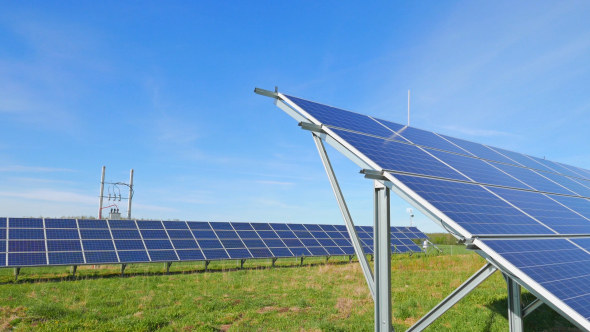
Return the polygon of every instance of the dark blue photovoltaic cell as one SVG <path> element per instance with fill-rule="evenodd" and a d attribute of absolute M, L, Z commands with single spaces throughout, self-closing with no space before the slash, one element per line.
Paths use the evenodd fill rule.
<path fill-rule="evenodd" d="M 358 237 L 361 239 L 371 239 L 372 237 L 369 233 L 361 232 L 357 232 Z"/>
<path fill-rule="evenodd" d="M 111 230 L 114 239 L 141 239 L 141 237 L 138 230 Z"/>
<path fill-rule="evenodd" d="M 212 229 L 208 222 L 187 222 L 188 225 L 191 230 L 210 230 Z"/>
<path fill-rule="evenodd" d="M 335 227 L 332 225 L 325 225 L 321 224 L 319 225 L 322 230 L 328 232 L 333 232 L 337 231 Z"/>
<path fill-rule="evenodd" d="M 353 247 L 351 246 L 347 247 L 340 247 L 340 249 L 345 253 L 343 254 L 350 255 L 354 255 L 355 253 L 355 251 Z"/>
<path fill-rule="evenodd" d="M 220 240 L 221 239 L 240 239 L 235 231 L 216 231 L 216 233 Z"/>
<path fill-rule="evenodd" d="M 72 228 L 77 229 L 77 224 L 75 219 L 45 219 L 45 227 L 48 228 Z"/>
<path fill-rule="evenodd" d="M 291 248 L 294 247 L 304 247 L 303 243 L 300 240 L 296 239 L 283 239 L 283 241 L 287 247 Z"/>
<path fill-rule="evenodd" d="M 137 229 L 137 227 L 134 220 L 109 220 L 108 222 L 110 226 L 111 229 Z"/>
<path fill-rule="evenodd" d="M 488 147 L 490 148 L 514 161 L 509 164 L 519 165 L 519 164 L 526 167 L 547 172 L 556 172 L 540 164 L 520 153 L 515 152 L 499 148 L 493 147 Z"/>
<path fill-rule="evenodd" d="M 26 266 L 43 265 L 47 265 L 46 254 L 44 253 L 8 253 L 8 266 Z"/>
<path fill-rule="evenodd" d="M 176 250 L 177 249 L 199 249 L 199 248 L 195 240 L 185 240 L 173 239 L 172 242 Z"/>
<path fill-rule="evenodd" d="M 347 232 L 347 229 L 345 225 L 335 225 L 335 227 L 338 231 L 343 232 Z"/>
<path fill-rule="evenodd" d="M 187 230 L 189 229 L 186 223 L 185 222 L 173 221 L 163 221 L 164 227 L 169 230 L 174 229 L 182 229 Z"/>
<path fill-rule="evenodd" d="M 95 263 L 115 263 L 119 262 L 116 253 L 113 251 L 92 251 L 88 252 L 88 250 L 85 254 L 86 259 L 86 263 L 90 264 Z"/>
<path fill-rule="evenodd" d="M 262 240 L 248 239 L 244 240 L 242 240 L 247 248 L 262 248 L 266 247 L 266 246 Z"/>
<path fill-rule="evenodd" d="M 321 245 L 325 247 L 332 246 L 336 246 L 336 244 L 333 240 L 329 239 L 318 239 L 318 241 Z"/>
<path fill-rule="evenodd" d="M 297 238 L 302 239 L 312 239 L 314 238 L 310 232 L 306 231 L 294 231 L 295 234 Z"/>
<path fill-rule="evenodd" d="M 326 233 L 330 238 L 335 239 L 342 238 L 346 238 L 339 232 L 326 232 Z"/>
<path fill-rule="evenodd" d="M 139 228 L 140 229 L 144 230 L 145 229 L 163 229 L 163 226 L 161 221 L 151 221 L 141 220 L 137 220 L 137 224 Z"/>
<path fill-rule="evenodd" d="M 307 248 L 312 255 L 323 256 L 328 255 L 328 253 L 324 248 L 320 247 L 309 247 Z"/>
<path fill-rule="evenodd" d="M 6 266 L 6 255 L 2 254 L 1 256 L 0 254 L 0 266 Z"/>
<path fill-rule="evenodd" d="M 313 239 L 301 239 L 301 241 L 306 247 L 317 246 L 321 246 L 317 240 Z"/>
<path fill-rule="evenodd" d="M 57 265 L 62 264 L 84 264 L 84 258 L 82 252 L 59 252 L 61 253 L 50 252 L 48 255 L 49 260 L 49 264 L 53 264 Z"/>
<path fill-rule="evenodd" d="M 328 234 L 327 234 L 324 232 L 312 231 L 314 232 L 311 232 L 313 236 L 317 239 L 325 239 L 329 238 Z"/>
<path fill-rule="evenodd" d="M 590 201 L 586 199 L 580 198 L 562 196 L 552 195 L 551 198 L 557 201 L 568 208 L 580 214 L 585 217 L 590 219 Z"/>
<path fill-rule="evenodd" d="M 587 319 L 590 318 L 590 288 L 586 285 L 590 284 L 590 254 L 573 244 L 574 242 L 583 247 L 588 244 L 587 239 L 573 239 L 571 243 L 566 239 L 555 239 L 537 240 L 506 240 L 482 241 L 489 247 L 562 301 L 567 305 Z"/>
<path fill-rule="evenodd" d="M 289 247 L 289 248 L 294 255 L 297 256 L 310 256 L 312 255 L 306 248 L 302 247 Z"/>
<path fill-rule="evenodd" d="M 292 239 L 297 238 L 293 232 L 291 231 L 276 231 L 277 235 L 282 239 Z"/>
<path fill-rule="evenodd" d="M 10 218 L 9 221 L 9 227 L 12 228 L 43 228 L 43 220 L 38 218 Z"/>
<path fill-rule="evenodd" d="M 78 222 L 80 228 L 104 229 L 108 228 L 107 222 L 104 220 L 89 220 L 79 219 Z"/>
<path fill-rule="evenodd" d="M 229 258 L 225 250 L 221 249 L 216 249 L 212 250 L 202 250 L 203 253 L 206 259 L 212 260 L 213 259 L 225 259 Z"/>
<path fill-rule="evenodd" d="M 177 250 L 177 253 L 180 260 L 204 260 L 205 258 L 203 254 L 200 250 Z"/>
<path fill-rule="evenodd" d="M 178 258 L 174 250 L 150 250 L 149 253 L 150 256 L 152 261 L 173 261 L 178 260 Z"/>
<path fill-rule="evenodd" d="M 142 230 L 141 233 L 143 239 L 167 239 L 168 237 L 166 231 L 162 230 Z"/>
<path fill-rule="evenodd" d="M 6 228 L 7 226 L 7 218 L 0 218 L 0 228 Z"/>
<path fill-rule="evenodd" d="M 558 170 L 561 170 L 563 168 L 567 169 L 570 172 L 572 172 L 577 175 L 578 178 L 582 178 L 587 180 L 590 179 L 590 175 L 586 172 L 574 166 L 569 165 L 553 161 L 553 163 L 558 165 L 562 168 L 558 168 Z M 564 173 L 562 172 L 561 172 L 562 174 Z"/>
<path fill-rule="evenodd" d="M 148 262 L 150 261 L 146 251 L 118 251 L 120 262 Z"/>
<path fill-rule="evenodd" d="M 292 257 L 293 255 L 289 249 L 285 248 L 273 248 L 271 247 L 269 248 L 272 253 L 274 257 Z"/>
<path fill-rule="evenodd" d="M 21 241 L 9 241 L 8 246 L 9 252 L 38 252 L 46 250 L 45 245 L 45 241 L 37 241 L 23 240 Z"/>
<path fill-rule="evenodd" d="M 461 173 L 476 182 L 481 183 L 497 185 L 525 189 L 529 189 L 531 188 L 480 159 L 460 155 L 439 151 L 429 151 L 430 153 Z"/>
<path fill-rule="evenodd" d="M 212 228 L 217 231 L 218 230 L 233 230 L 233 228 L 229 222 L 215 222 L 211 223 Z"/>
<path fill-rule="evenodd" d="M 363 252 L 364 250 L 365 254 L 373 254 L 373 250 L 372 247 L 363 247 Z"/>
<path fill-rule="evenodd" d="M 139 250 L 137 249 L 145 250 L 144 243 L 140 240 L 115 240 L 115 243 L 117 250 Z"/>
<path fill-rule="evenodd" d="M 318 226 L 320 225 L 308 224 L 303 225 L 305 226 L 308 231 L 322 231 L 322 229 Z"/>
<path fill-rule="evenodd" d="M 238 259 L 251 258 L 252 256 L 248 250 L 246 249 L 227 249 L 227 253 L 229 254 L 230 258 L 234 259 Z"/>
<path fill-rule="evenodd" d="M 262 239 L 277 239 L 279 238 L 275 231 L 258 231 L 257 232 Z"/>
<path fill-rule="evenodd" d="M 47 241 L 47 251 L 51 252 L 62 251 L 82 251 L 82 249 L 79 239 L 78 241 L 70 240 L 50 240 L 52 241 Z M 52 264 L 51 261 L 50 264 Z"/>
<path fill-rule="evenodd" d="M 278 231 L 290 231 L 289 227 L 285 224 L 273 223 L 268 224 L 271 226 L 273 230 Z"/>
<path fill-rule="evenodd" d="M 83 247 L 85 251 L 111 251 L 115 250 L 112 240 L 83 240 L 82 243 Z"/>
<path fill-rule="evenodd" d="M 170 240 L 145 240 L 145 245 L 147 249 L 174 249 Z"/>
<path fill-rule="evenodd" d="M 6 241 L 0 241 L 0 256 L 2 256 L 6 251 Z M 1 267 L 1 263 L 0 265 Z"/>
<path fill-rule="evenodd" d="M 585 178 L 584 177 L 568 169 L 549 160 L 539 158 L 527 155 L 527 157 L 550 169 L 554 172 L 555 172 L 569 176 L 581 178 Z"/>
<path fill-rule="evenodd" d="M 286 246 L 283 241 L 274 239 L 263 239 L 263 240 L 269 248 L 274 247 L 286 247 Z"/>
<path fill-rule="evenodd" d="M 248 231 L 240 230 L 242 231 L 237 231 L 238 234 L 241 239 L 258 239 L 260 238 L 256 232 L 254 231 Z"/>
<path fill-rule="evenodd" d="M 236 230 L 253 230 L 252 226 L 248 223 L 231 223 L 232 227 Z"/>
<path fill-rule="evenodd" d="M 7 232 L 6 234 L 6 229 L 0 229 L 0 239 L 6 239 L 6 238 Z"/>
<path fill-rule="evenodd" d="M 312 116 L 323 124 L 362 132 L 373 135 L 384 137 L 389 137 L 395 134 L 391 131 L 370 118 L 368 116 L 325 105 L 290 96 L 286 96 L 292 101 Z"/>
<path fill-rule="evenodd" d="M 468 179 L 458 173 L 415 146 L 353 133 L 334 129 L 337 134 L 362 153 L 381 167 L 385 169 L 411 173 L 468 181 Z"/>
<path fill-rule="evenodd" d="M 191 232 L 193 233 L 193 234 L 196 239 L 217 239 L 216 233 L 210 230 L 195 230 Z"/>
<path fill-rule="evenodd" d="M 241 240 L 221 240 L 222 243 L 225 248 L 245 248 L 245 246 Z"/>
<path fill-rule="evenodd" d="M 435 207 L 472 234 L 555 234 L 551 230 L 544 226 L 486 190 L 476 185 L 398 175 L 393 175 Z"/>
<path fill-rule="evenodd" d="M 80 232 L 82 239 L 111 239 L 111 233 L 107 230 L 98 230 L 80 229 Z"/>
<path fill-rule="evenodd" d="M 391 245 L 403 245 L 403 243 L 398 239 L 391 239 L 390 242 L 391 240 Z"/>
<path fill-rule="evenodd" d="M 590 234 L 590 220 L 584 218 L 568 209 L 545 195 L 539 193 L 497 188 L 488 188 L 497 194 L 550 228 L 561 234 Z"/>
<path fill-rule="evenodd" d="M 268 223 L 251 223 L 251 225 L 255 230 L 260 231 L 272 230 L 272 229 Z"/>
<path fill-rule="evenodd" d="M 168 230 L 168 234 L 171 239 L 193 239 L 193 234 L 188 230 Z"/>
<path fill-rule="evenodd" d="M 399 124 L 380 119 L 375 119 L 384 125 L 396 131 L 396 133 L 412 143 L 419 145 L 452 152 L 468 155 L 469 153 L 442 138 L 434 133 L 411 127 L 399 125 Z"/>
<path fill-rule="evenodd" d="M 253 249 L 249 249 L 252 255 L 252 257 L 257 258 L 268 258 L 273 257 L 273 255 L 270 251 L 269 249 L 263 248 L 251 248 Z"/>
<path fill-rule="evenodd" d="M 307 230 L 304 225 L 300 224 L 287 224 L 290 230 L 295 231 L 305 231 Z"/>
<path fill-rule="evenodd" d="M 44 231 L 43 229 L 18 229 L 10 228 L 9 235 L 9 239 L 43 239 L 45 238 Z"/>
<path fill-rule="evenodd" d="M 497 152 L 481 144 L 460 139 L 451 137 L 444 135 L 439 135 L 441 136 L 458 146 L 469 152 L 477 157 L 489 160 L 501 162 L 503 163 L 514 164 L 514 162 Z"/>
<path fill-rule="evenodd" d="M 222 243 L 218 240 L 197 240 L 198 243 L 201 249 L 221 249 L 224 247 L 220 244 Z"/>
<path fill-rule="evenodd" d="M 561 175 L 545 172 L 539 172 L 539 174 L 553 181 L 570 190 L 578 195 L 586 197 L 590 197 L 590 182 L 585 181 L 581 179 L 575 179 Z"/>
<path fill-rule="evenodd" d="M 347 239 L 334 239 L 333 241 L 339 246 L 348 246 L 352 245 L 351 241 Z"/>
<path fill-rule="evenodd" d="M 571 195 L 575 195 L 575 193 L 544 177 L 540 175 L 548 173 L 539 172 L 540 174 L 536 173 L 532 170 L 514 166 L 506 165 L 497 163 L 493 163 L 494 166 L 511 175 L 530 186 L 532 188 L 539 191 L 554 193 Z"/>
<path fill-rule="evenodd" d="M 79 239 L 79 234 L 77 229 L 47 229 L 46 232 L 47 239 Z"/>
<path fill-rule="evenodd" d="M 342 255 L 345 253 L 338 247 L 324 247 L 329 254 L 332 255 Z"/>

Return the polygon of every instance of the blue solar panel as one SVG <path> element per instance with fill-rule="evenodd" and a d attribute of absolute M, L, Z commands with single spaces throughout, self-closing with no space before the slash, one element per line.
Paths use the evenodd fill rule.
<path fill-rule="evenodd" d="M 136 250 L 140 249 L 141 250 L 145 250 L 145 246 L 141 240 L 115 240 L 115 245 L 117 250 Z"/>
<path fill-rule="evenodd" d="M 79 239 L 79 236 L 78 229 L 47 229 L 46 231 L 47 239 Z"/>
<path fill-rule="evenodd" d="M 515 190 L 496 188 L 489 188 L 493 191 L 542 223 L 561 234 L 590 234 L 590 220 L 587 219 L 573 212 L 557 202 L 551 199 L 547 196 L 539 193 L 519 191 Z"/>
<path fill-rule="evenodd" d="M 115 250 L 115 248 L 112 240 L 83 240 L 82 243 L 83 247 L 85 251 L 110 251 Z"/>
<path fill-rule="evenodd" d="M 549 160 L 543 159 L 537 157 L 529 156 L 527 154 L 527 157 L 548 168 L 555 172 L 569 176 L 576 177 L 580 177 L 584 177 L 579 174 L 574 172 L 564 167 Z"/>
<path fill-rule="evenodd" d="M 373 135 L 384 137 L 389 137 L 395 134 L 392 131 L 379 124 L 368 116 L 317 103 L 291 96 L 287 96 L 289 99 L 303 109 L 320 122 L 324 124 L 341 128 L 349 129 Z"/>
<path fill-rule="evenodd" d="M 468 179 L 458 173 L 434 158 L 416 146 L 400 143 L 335 129 L 334 132 L 344 139 L 358 150 L 383 168 L 396 171 L 434 176 L 467 181 Z"/>
<path fill-rule="evenodd" d="M 66 240 L 49 240 L 51 241 L 47 241 L 47 252 L 68 251 L 82 251 L 82 249 L 80 241 Z"/>
<path fill-rule="evenodd" d="M 304 225 L 300 224 L 287 224 L 290 230 L 295 231 L 305 231 L 307 230 Z"/>
<path fill-rule="evenodd" d="M 263 241 L 269 248 L 272 247 L 286 247 L 286 246 L 282 240 L 268 239 L 263 239 Z"/>
<path fill-rule="evenodd" d="M 305 228 L 309 231 L 322 231 L 321 227 L 319 225 L 315 224 L 304 224 Z"/>
<path fill-rule="evenodd" d="M 124 263 L 139 262 L 149 262 L 150 260 L 148 256 L 146 251 L 118 251 L 118 255 L 120 260 L 120 262 Z"/>
<path fill-rule="evenodd" d="M 168 234 L 171 239 L 193 239 L 193 234 L 188 230 L 167 230 Z"/>
<path fill-rule="evenodd" d="M 577 239 L 570 241 L 566 239 L 555 239 L 537 240 L 504 240 L 482 241 L 508 261 L 562 301 L 567 305 L 587 319 L 590 318 L 590 290 L 587 286 L 590 282 L 590 254 L 576 246 L 573 242 L 583 247 L 588 244 L 588 240 Z"/>
<path fill-rule="evenodd" d="M 147 249 L 174 249 L 170 240 L 145 240 L 144 242 Z"/>
<path fill-rule="evenodd" d="M 336 246 L 336 244 L 333 240 L 329 239 L 318 239 L 318 241 L 321 245 L 325 247 L 332 246 Z"/>
<path fill-rule="evenodd" d="M 6 241 L 0 241 L 0 256 L 2 256 L 6 251 Z M 1 267 L 1 263 L 0 265 Z"/>
<path fill-rule="evenodd" d="M 4 254 L 0 254 L 0 267 L 6 266 L 6 255 Z"/>
<path fill-rule="evenodd" d="M 250 239 L 245 239 L 247 240 L 242 240 L 246 247 L 249 248 L 265 248 L 266 246 L 262 240 Z"/>
<path fill-rule="evenodd" d="M 294 231 L 295 234 L 297 238 L 302 239 L 312 239 L 314 238 L 310 232 L 306 231 Z"/>
<path fill-rule="evenodd" d="M 202 250 L 203 255 L 204 253 L 205 258 L 209 260 L 224 259 L 228 259 L 229 257 L 226 252 L 226 251 L 222 249 L 218 249 L 206 250 Z"/>
<path fill-rule="evenodd" d="M 218 240 L 197 240 L 198 243 L 201 249 L 222 249 L 223 247 L 220 241 Z"/>
<path fill-rule="evenodd" d="M 178 258 L 174 250 L 151 250 L 149 251 L 148 251 L 152 261 L 168 261 L 166 262 L 178 260 Z"/>
<path fill-rule="evenodd" d="M 137 226 L 133 220 L 109 220 L 108 222 L 109 224 L 111 229 L 137 229 Z"/>
<path fill-rule="evenodd" d="M 44 231 L 43 229 L 20 229 L 10 228 L 9 237 L 9 239 L 43 239 L 45 238 Z"/>
<path fill-rule="evenodd" d="M 575 193 L 544 177 L 542 172 L 539 174 L 529 169 L 513 166 L 494 163 L 494 166 L 513 176 L 519 180 L 525 183 L 535 190 L 553 193 L 563 194 L 570 195 L 575 195 Z"/>
<path fill-rule="evenodd" d="M 135 230 L 111 230 L 114 239 L 141 239 L 141 237 L 139 231 Z"/>
<path fill-rule="evenodd" d="M 28 266 L 45 265 L 47 264 L 46 255 L 45 253 L 8 253 L 8 266 Z"/>
<path fill-rule="evenodd" d="M 189 229 L 186 223 L 185 222 L 177 221 L 163 221 L 164 226 L 167 230 L 178 229 L 182 229 L 187 230 Z"/>
<path fill-rule="evenodd" d="M 282 239 L 293 239 L 297 238 L 294 233 L 295 232 L 289 231 L 276 231 L 277 235 Z"/>
<path fill-rule="evenodd" d="M 138 228 L 143 230 L 146 229 L 152 229 L 150 230 L 157 229 L 163 229 L 163 225 L 161 221 L 154 221 L 140 220 L 136 220 Z"/>
<path fill-rule="evenodd" d="M 108 227 L 106 220 L 89 220 L 79 219 L 78 222 L 80 228 L 102 229 L 107 229 Z"/>
<path fill-rule="evenodd" d="M 309 247 L 306 249 L 308 249 L 311 255 L 321 256 L 325 256 L 330 254 L 322 247 Z"/>
<path fill-rule="evenodd" d="M 431 151 L 429 152 L 458 171 L 476 182 L 511 187 L 525 189 L 529 189 L 531 188 L 487 163 L 482 160 L 465 156 L 438 151 Z"/>
<path fill-rule="evenodd" d="M 248 223 L 231 223 L 232 227 L 236 230 L 254 230 L 252 226 Z"/>
<path fill-rule="evenodd" d="M 180 260 L 188 260 L 186 261 L 195 260 L 204 260 L 205 256 L 203 255 L 202 251 L 198 250 L 177 250 L 177 253 Z"/>
<path fill-rule="evenodd" d="M 216 233 L 220 240 L 221 239 L 240 239 L 235 231 L 216 231 Z"/>
<path fill-rule="evenodd" d="M 251 225 L 255 230 L 260 231 L 272 230 L 272 229 L 268 223 L 252 223 Z"/>
<path fill-rule="evenodd" d="M 7 226 L 7 218 L 0 218 L 0 228 L 6 228 Z"/>
<path fill-rule="evenodd" d="M 306 247 L 321 246 L 318 240 L 312 239 L 302 239 L 300 240 Z"/>
<path fill-rule="evenodd" d="M 48 228 L 70 228 L 77 229 L 77 224 L 75 219 L 45 219 L 45 227 Z"/>
<path fill-rule="evenodd" d="M 187 222 L 188 225 L 191 230 L 210 230 L 212 229 L 208 222 Z"/>
<path fill-rule="evenodd" d="M 233 230 L 233 228 L 229 222 L 214 222 L 216 223 L 211 223 L 212 228 L 217 231 L 218 230 Z"/>
<path fill-rule="evenodd" d="M 326 232 L 321 231 L 311 231 L 312 235 L 317 239 L 326 239 L 330 238 Z"/>
<path fill-rule="evenodd" d="M 8 252 L 37 252 L 46 251 L 45 241 L 25 240 L 19 241 L 8 241 Z"/>
<path fill-rule="evenodd" d="M 503 163 L 514 164 L 514 162 L 506 157 L 482 144 L 477 143 L 464 140 L 443 135 L 439 135 L 456 145 L 476 156 L 484 159 L 501 162 Z"/>
<path fill-rule="evenodd" d="M 173 244 L 176 249 L 199 249 L 199 247 L 195 240 L 185 240 L 173 239 L 172 242 Z"/>
<path fill-rule="evenodd" d="M 394 175 L 401 181 L 435 207 L 472 234 L 555 234 L 552 231 L 480 186 L 453 182 L 398 175 Z"/>
<path fill-rule="evenodd" d="M 242 230 L 237 232 L 240 238 L 245 239 L 258 239 L 260 238 L 256 232 L 254 231 L 248 231 Z"/>
<path fill-rule="evenodd" d="M 87 251 L 86 253 L 85 251 L 86 262 L 87 264 L 100 263 L 104 264 L 109 263 L 115 263 L 119 262 L 117 255 L 114 251 Z"/>
<path fill-rule="evenodd" d="M 252 256 L 248 250 L 246 249 L 227 249 L 227 253 L 229 254 L 230 258 L 235 259 L 239 259 L 252 258 Z"/>
<path fill-rule="evenodd" d="M 590 182 L 579 179 L 575 179 L 561 175 L 556 174 L 552 173 L 543 172 L 539 172 L 539 174 L 560 185 L 568 189 L 578 195 L 586 197 L 590 197 Z"/>
<path fill-rule="evenodd" d="M 263 248 L 251 248 L 253 249 L 249 249 L 253 257 L 258 258 L 268 258 L 273 257 L 273 255 L 270 251 L 269 249 Z"/>
<path fill-rule="evenodd" d="M 329 254 L 332 255 L 342 255 L 345 253 L 338 247 L 324 247 Z"/>
<path fill-rule="evenodd" d="M 84 258 L 82 252 L 50 252 L 48 255 L 49 260 L 49 264 L 56 265 L 84 264 Z"/>
<path fill-rule="evenodd" d="M 274 257 L 292 257 L 294 256 L 292 252 L 289 249 L 285 248 L 277 248 L 269 247 L 269 249 L 272 253 Z"/>
<path fill-rule="evenodd" d="M 12 228 L 43 228 L 43 220 L 39 218 L 10 218 L 9 221 L 9 227 Z"/>
<path fill-rule="evenodd" d="M 4 240 L 5 238 L 6 240 L 7 233 L 6 229 L 0 229 L 0 239 Z"/>
<path fill-rule="evenodd" d="M 258 231 L 257 232 L 262 239 L 277 239 L 279 238 L 275 231 Z"/>
<path fill-rule="evenodd" d="M 97 230 L 84 229 L 80 229 L 80 232 L 82 239 L 111 239 L 111 233 L 107 230 L 101 230 L 95 229 Z"/>
<path fill-rule="evenodd" d="M 285 224 L 273 223 L 268 224 L 271 226 L 273 230 L 278 231 L 290 231 L 290 228 Z"/>
<path fill-rule="evenodd" d="M 419 145 L 462 154 L 469 154 L 469 153 L 444 139 L 432 132 L 426 131 L 412 127 L 404 126 L 395 123 L 380 119 L 375 119 L 391 129 L 395 130 L 398 134 L 412 143 Z"/>
<path fill-rule="evenodd" d="M 244 243 L 240 240 L 221 240 L 222 243 L 225 248 L 245 248 L 245 247 Z"/>
<path fill-rule="evenodd" d="M 210 230 L 195 230 L 191 232 L 193 233 L 193 234 L 196 239 L 217 239 L 216 233 Z"/>
<path fill-rule="evenodd" d="M 141 234 L 144 239 L 167 239 L 168 237 L 166 231 L 162 230 L 143 230 L 142 229 Z"/>
<path fill-rule="evenodd" d="M 302 247 L 289 247 L 290 251 L 296 256 L 312 256 L 312 254 L 306 248 Z"/>
<path fill-rule="evenodd" d="M 514 162 L 509 163 L 517 165 L 519 164 L 526 167 L 547 172 L 556 172 L 538 163 L 524 155 L 523 154 L 507 150 L 493 147 L 488 147 L 505 156 L 514 161 Z"/>
<path fill-rule="evenodd" d="M 300 240 L 296 239 L 283 239 L 283 241 L 287 247 L 291 248 L 294 247 L 304 247 L 303 243 Z"/>
<path fill-rule="evenodd" d="M 326 232 L 326 233 L 330 238 L 335 239 L 339 239 L 346 238 L 339 232 Z"/>

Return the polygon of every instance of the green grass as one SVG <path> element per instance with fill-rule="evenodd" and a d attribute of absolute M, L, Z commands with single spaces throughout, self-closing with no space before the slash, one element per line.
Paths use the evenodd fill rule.
<path fill-rule="evenodd" d="M 70 276 L 68 267 L 33 268 L 22 269 L 18 282 L 14 283 L 11 269 L 0 269 L 0 330 L 29 331 L 64 331 L 83 330 L 106 331 L 373 331 L 373 302 L 358 264 L 337 257 L 331 259 L 327 265 L 322 258 L 307 258 L 301 268 L 295 259 L 282 259 L 277 262 L 277 268 L 271 269 L 268 260 L 248 260 L 244 270 L 237 270 L 236 261 L 212 262 L 210 267 L 213 272 L 203 273 L 203 263 L 174 263 L 170 275 L 164 275 L 164 264 L 136 264 L 128 267 L 124 278 L 119 277 L 119 266 L 80 267 L 76 279 Z M 395 255 L 392 262 L 392 291 L 395 330 L 402 332 L 486 263 L 478 255 L 465 251 L 463 246 L 453 246 L 453 256 L 450 246 L 441 246 L 445 254 L 426 257 L 422 255 Z M 434 323 L 428 331 L 506 331 L 506 285 L 500 274 L 496 273 Z M 569 330 L 572 325 L 545 305 L 525 319 L 525 331 Z M 532 296 L 524 291 L 524 301 L 532 301 Z"/>

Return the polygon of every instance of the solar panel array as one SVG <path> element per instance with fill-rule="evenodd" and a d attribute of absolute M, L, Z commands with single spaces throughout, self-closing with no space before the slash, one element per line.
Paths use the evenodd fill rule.
<path fill-rule="evenodd" d="M 559 239 L 513 239 L 483 240 L 484 244 L 534 280 L 540 286 L 588 320 L 590 315 L 590 239 L 567 239 L 567 235 L 590 235 L 590 170 L 422 130 L 294 97 L 287 96 L 288 100 L 304 111 L 303 115 L 326 127 L 361 153 L 396 178 L 445 215 L 463 229 L 457 229 L 466 237 L 486 236 L 500 238 L 509 235 L 565 236 Z"/>
<path fill-rule="evenodd" d="M 355 254 L 345 225 L 258 223 L 115 220 L 53 219 L 29 218 L 0 218 L 0 266 L 15 267 L 46 265 L 67 265 L 210 260 L 350 255 Z M 415 227 L 392 227 L 392 252 L 419 252 L 420 248 L 411 240 L 428 238 Z M 358 226 L 357 231 L 367 254 L 373 253 L 373 228 L 368 226 Z"/>

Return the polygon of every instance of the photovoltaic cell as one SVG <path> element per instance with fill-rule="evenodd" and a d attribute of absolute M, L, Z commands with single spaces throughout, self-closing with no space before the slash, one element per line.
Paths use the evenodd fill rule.
<path fill-rule="evenodd" d="M 465 150 L 476 156 L 480 158 L 503 163 L 514 164 L 514 162 L 506 157 L 482 144 L 477 143 L 451 137 L 444 135 L 439 135 L 442 137 Z"/>
<path fill-rule="evenodd" d="M 77 229 L 77 224 L 75 219 L 46 219 L 45 222 L 45 227 L 48 228 L 70 228 Z"/>
<path fill-rule="evenodd" d="M 87 264 L 100 263 L 104 264 L 109 263 L 115 263 L 119 262 L 117 255 L 114 251 L 87 251 L 86 253 L 85 251 L 86 262 Z"/>
<path fill-rule="evenodd" d="M 543 172 L 537 173 L 529 169 L 513 166 L 495 163 L 493 163 L 494 166 L 511 175 L 523 182 L 535 190 L 552 193 L 571 195 L 575 195 L 575 193 L 550 180 L 542 176 Z"/>
<path fill-rule="evenodd" d="M 43 219 L 37 218 L 10 218 L 9 223 L 9 227 L 12 228 L 43 228 Z"/>

